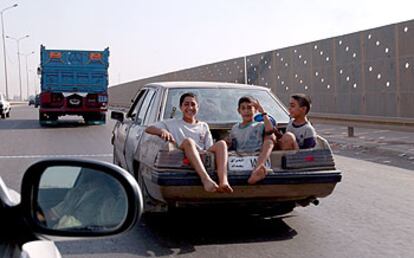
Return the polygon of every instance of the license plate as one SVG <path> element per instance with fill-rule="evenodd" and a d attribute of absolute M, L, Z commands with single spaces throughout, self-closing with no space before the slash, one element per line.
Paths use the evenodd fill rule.
<path fill-rule="evenodd" d="M 101 103 L 108 102 L 108 97 L 107 96 L 103 96 L 99 95 L 98 98 L 98 102 Z"/>
<path fill-rule="evenodd" d="M 228 159 L 228 169 L 231 171 L 239 171 L 252 170 L 256 168 L 258 156 L 230 156 Z M 271 163 L 269 158 L 265 163 L 265 167 L 269 169 L 271 168 Z"/>

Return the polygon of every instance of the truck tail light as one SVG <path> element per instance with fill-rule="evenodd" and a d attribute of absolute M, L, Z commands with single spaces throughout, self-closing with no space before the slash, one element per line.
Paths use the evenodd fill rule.
<path fill-rule="evenodd" d="M 51 96 L 51 102 L 54 103 L 59 103 L 63 102 L 64 97 L 63 96 L 61 93 L 52 93 Z"/>
<path fill-rule="evenodd" d="M 106 107 L 108 100 L 108 98 L 106 94 L 88 94 L 86 99 L 88 100 L 86 102 L 88 106 L 93 107 Z"/>
<path fill-rule="evenodd" d="M 40 102 L 41 106 L 46 107 L 59 107 L 63 105 L 64 103 L 64 98 L 62 93 L 54 93 L 48 92 L 44 92 L 40 94 Z"/>
<path fill-rule="evenodd" d="M 51 95 L 53 95 L 49 92 L 44 92 L 40 94 L 40 103 L 43 104 L 47 104 L 51 102 Z"/>

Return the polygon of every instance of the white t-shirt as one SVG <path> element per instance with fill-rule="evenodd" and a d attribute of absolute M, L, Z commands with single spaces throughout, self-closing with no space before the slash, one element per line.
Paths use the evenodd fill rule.
<path fill-rule="evenodd" d="M 154 124 L 155 127 L 165 129 L 171 133 L 175 140 L 178 146 L 180 146 L 185 138 L 190 138 L 194 140 L 199 150 L 207 150 L 213 145 L 213 141 L 211 133 L 209 127 L 207 123 L 198 121 L 197 123 L 193 124 L 188 123 L 181 119 L 168 119 Z"/>
<path fill-rule="evenodd" d="M 306 149 L 315 147 L 317 134 L 314 128 L 309 122 L 305 122 L 305 123 L 301 125 L 297 125 L 293 124 L 293 120 L 291 120 L 288 124 L 286 130 L 288 132 L 294 133 L 295 137 L 300 149 Z"/>
<path fill-rule="evenodd" d="M 236 150 L 238 152 L 259 152 L 263 144 L 264 130 L 264 122 L 252 122 L 244 126 L 240 123 L 235 124 L 231 130 L 230 134 L 231 148 Z"/>

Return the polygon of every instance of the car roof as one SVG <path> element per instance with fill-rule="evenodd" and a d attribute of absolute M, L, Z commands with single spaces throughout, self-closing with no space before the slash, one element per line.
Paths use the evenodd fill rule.
<path fill-rule="evenodd" d="M 265 90 L 269 91 L 270 89 L 265 87 L 252 85 L 234 83 L 220 82 L 210 82 L 190 81 L 171 81 L 167 82 L 159 82 L 151 83 L 144 86 L 156 86 L 166 88 L 229 88 L 246 89 L 250 89 Z"/>

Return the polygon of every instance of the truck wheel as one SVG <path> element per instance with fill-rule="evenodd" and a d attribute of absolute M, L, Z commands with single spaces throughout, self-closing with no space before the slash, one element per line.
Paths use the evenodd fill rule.
<path fill-rule="evenodd" d="M 104 113 L 102 114 L 100 114 L 100 120 L 102 124 L 105 124 L 106 122 L 106 114 Z"/>
<path fill-rule="evenodd" d="M 41 112 L 39 112 L 39 122 L 41 126 L 43 126 L 47 123 L 45 123 L 47 120 L 45 113 Z"/>

